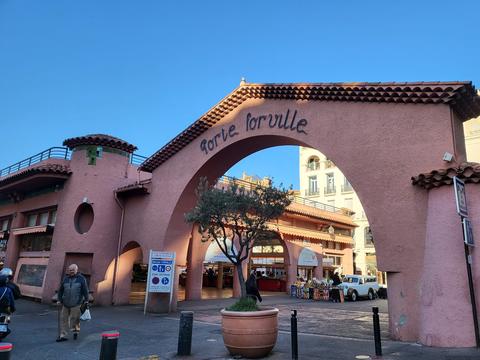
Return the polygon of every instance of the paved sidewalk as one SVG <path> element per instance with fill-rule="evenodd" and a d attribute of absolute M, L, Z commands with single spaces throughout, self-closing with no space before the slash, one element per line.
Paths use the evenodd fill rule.
<path fill-rule="evenodd" d="M 180 304 L 182 309 L 193 310 L 195 319 L 193 331 L 192 356 L 181 358 L 175 356 L 178 338 L 179 314 L 159 315 L 148 314 L 144 317 L 141 306 L 99 307 L 92 308 L 92 321 L 82 324 L 82 329 L 79 339 L 56 344 L 57 328 L 57 312 L 55 307 L 26 301 L 18 301 L 18 311 L 11 322 L 12 334 L 6 339 L 14 344 L 12 359 L 37 360 L 85 360 L 98 359 L 100 348 L 100 335 L 102 331 L 115 329 L 120 331 L 118 354 L 118 360 L 191 359 L 231 359 L 223 344 L 218 314 L 219 306 L 232 300 L 216 301 L 189 302 Z M 374 346 L 370 335 L 371 329 L 368 324 L 371 319 L 371 305 L 379 306 L 382 315 L 382 327 L 387 320 L 385 301 L 337 304 L 312 302 L 281 297 L 271 297 L 264 302 L 277 304 L 281 311 L 279 337 L 273 353 L 267 358 L 271 360 L 291 359 L 289 326 L 286 322 L 289 318 L 290 307 L 299 309 L 299 359 L 354 359 L 359 355 L 374 355 Z M 480 353 L 475 349 L 438 349 L 428 348 L 415 344 L 403 343 L 386 340 L 383 343 L 384 359 L 404 359 L 467 360 L 480 358 Z"/>

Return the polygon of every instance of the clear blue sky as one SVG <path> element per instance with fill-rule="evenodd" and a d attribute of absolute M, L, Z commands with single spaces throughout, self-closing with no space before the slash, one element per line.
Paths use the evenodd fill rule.
<path fill-rule="evenodd" d="M 243 75 L 250 82 L 417 81 L 471 80 L 480 88 L 480 1 L 464 1 L 249 1 L 98 1 L 0 0 L 0 169 L 51 146 L 60 145 L 65 138 L 92 133 L 105 133 L 120 137 L 138 146 L 138 154 L 151 155 L 237 86 Z M 262 176 L 273 176 L 277 182 L 298 186 L 298 151 L 294 148 L 274 148 L 249 157 L 229 172 L 238 177 L 243 170 Z"/>

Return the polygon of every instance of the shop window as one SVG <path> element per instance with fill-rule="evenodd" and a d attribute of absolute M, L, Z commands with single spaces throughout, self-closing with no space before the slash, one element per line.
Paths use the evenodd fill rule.
<path fill-rule="evenodd" d="M 22 252 L 51 251 L 52 235 L 50 234 L 27 234 L 21 236 L 20 243 L 20 251 Z"/>
<path fill-rule="evenodd" d="M 17 280 L 18 284 L 37 287 L 42 287 L 46 271 L 47 266 L 45 265 L 22 264 L 18 274 Z"/>
<path fill-rule="evenodd" d="M 77 209 L 74 218 L 74 222 L 76 230 L 79 234 L 83 234 L 89 231 L 93 223 L 94 219 L 94 213 L 93 209 L 91 205 L 87 203 L 82 203 Z"/>

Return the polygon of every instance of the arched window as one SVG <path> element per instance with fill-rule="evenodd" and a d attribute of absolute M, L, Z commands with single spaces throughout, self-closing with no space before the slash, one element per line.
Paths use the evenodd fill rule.
<path fill-rule="evenodd" d="M 309 158 L 307 164 L 307 169 L 310 170 L 318 170 L 320 167 L 320 161 L 318 157 L 317 156 L 313 156 Z"/>

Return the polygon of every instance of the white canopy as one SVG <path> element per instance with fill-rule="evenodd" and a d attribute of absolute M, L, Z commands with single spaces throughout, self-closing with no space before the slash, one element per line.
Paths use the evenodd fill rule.
<path fill-rule="evenodd" d="M 318 266 L 318 260 L 316 254 L 311 250 L 307 248 L 304 248 L 300 253 L 298 261 L 298 266 Z"/>
<path fill-rule="evenodd" d="M 230 263 L 230 261 L 221 250 L 217 243 L 214 240 L 209 246 L 207 250 L 204 262 L 205 263 L 227 262 Z M 231 245 L 232 243 L 230 239 L 227 239 L 226 242 L 229 255 L 230 254 L 232 254 L 231 250 Z M 234 245 L 234 250 L 233 254 L 235 254 L 237 250 L 235 246 Z"/>

